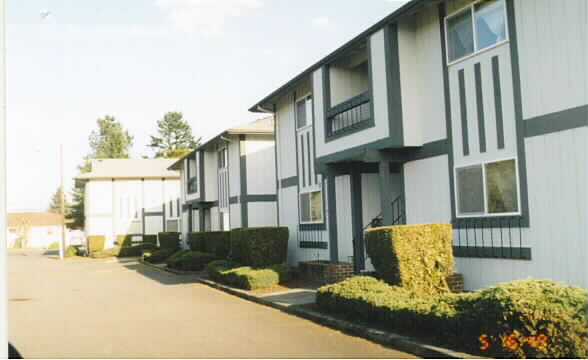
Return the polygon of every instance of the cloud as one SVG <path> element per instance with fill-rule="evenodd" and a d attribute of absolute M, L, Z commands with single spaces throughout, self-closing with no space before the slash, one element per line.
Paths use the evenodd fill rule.
<path fill-rule="evenodd" d="M 208 37 L 221 33 L 228 18 L 241 16 L 245 10 L 259 8 L 263 6 L 263 0 L 156 0 L 156 5 L 167 13 L 168 18 L 173 27 L 179 32 L 196 33 Z"/>
<path fill-rule="evenodd" d="M 328 25 L 329 25 L 330 21 L 329 17 L 325 16 L 317 16 L 319 17 L 314 17 L 312 20 L 312 25 L 318 27 L 324 27 Z"/>

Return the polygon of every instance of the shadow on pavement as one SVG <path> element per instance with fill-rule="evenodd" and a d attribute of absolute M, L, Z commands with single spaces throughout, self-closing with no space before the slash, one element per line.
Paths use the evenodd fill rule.
<path fill-rule="evenodd" d="M 136 264 L 122 265 L 127 269 L 135 271 L 140 274 L 150 279 L 158 282 L 164 285 L 175 285 L 191 283 L 198 283 L 199 275 L 179 275 L 168 273 L 162 270 L 156 269 L 140 264 L 134 263 Z"/>

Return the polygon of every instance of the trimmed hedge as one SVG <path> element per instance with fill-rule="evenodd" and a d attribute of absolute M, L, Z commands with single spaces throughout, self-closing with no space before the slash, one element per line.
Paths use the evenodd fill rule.
<path fill-rule="evenodd" d="M 70 257 L 79 256 L 80 253 L 78 248 L 70 245 L 66 248 L 64 256 L 66 257 Z"/>
<path fill-rule="evenodd" d="M 88 250 L 89 254 L 93 254 L 94 252 L 98 252 L 104 250 L 105 242 L 105 236 L 101 235 L 91 235 L 87 237 Z"/>
<path fill-rule="evenodd" d="M 213 254 L 195 251 L 186 250 L 182 250 L 169 257 L 166 262 L 168 267 L 181 270 L 190 271 L 201 270 L 205 268 L 207 264 L 217 259 Z"/>
<path fill-rule="evenodd" d="M 420 296 L 448 293 L 447 277 L 453 273 L 454 261 L 452 247 L 452 228 L 450 224 L 428 224 L 426 225 L 405 225 L 374 228 L 367 231 L 366 236 L 366 250 L 376 271 L 388 284 L 402 286 Z"/>
<path fill-rule="evenodd" d="M 188 233 L 188 243 L 191 250 L 213 254 L 218 258 L 226 258 L 229 256 L 231 247 L 230 238 L 230 231 L 213 231 L 209 232 Z"/>
<path fill-rule="evenodd" d="M 175 250 L 173 249 L 154 249 L 152 250 L 147 250 L 143 252 L 143 260 L 153 264 L 160 264 L 165 262 L 170 256 L 174 254 Z"/>
<path fill-rule="evenodd" d="M 175 249 L 179 249 L 180 247 L 180 233 L 176 232 L 161 232 L 158 234 L 159 246 L 161 249 L 168 248 Z"/>
<path fill-rule="evenodd" d="M 291 276 L 291 268 L 286 264 L 272 265 L 258 268 L 254 268 L 247 266 L 242 266 L 223 260 L 208 263 L 208 272 L 211 279 L 224 284 L 247 290 L 252 290 L 270 287 L 289 280 Z"/>
<path fill-rule="evenodd" d="M 157 235 L 143 235 L 142 240 L 143 238 L 143 243 L 150 243 L 154 245 L 157 245 Z"/>
<path fill-rule="evenodd" d="M 92 252 L 89 256 L 92 258 L 98 259 L 109 258 L 118 256 L 120 249 L 119 247 L 113 247 L 115 248 L 110 248 Z"/>
<path fill-rule="evenodd" d="M 149 243 L 143 243 L 133 246 L 125 247 L 121 247 L 117 256 L 118 257 L 138 257 L 142 256 L 144 250 L 153 250 L 158 248 L 153 244 Z"/>
<path fill-rule="evenodd" d="M 47 249 L 50 250 L 58 250 L 60 246 L 59 247 L 59 242 L 52 242 L 48 247 Z"/>
<path fill-rule="evenodd" d="M 562 285 L 549 281 L 525 280 L 503 284 L 473 293 L 455 294 L 421 297 L 404 288 L 390 285 L 373 277 L 357 276 L 338 283 L 321 287 L 317 292 L 316 303 L 323 310 L 362 320 L 376 322 L 394 331 L 406 332 L 420 336 L 432 336 L 444 343 L 486 356 L 514 358 L 529 357 L 576 357 L 585 358 L 587 354 L 588 332 L 586 311 L 588 292 L 583 289 Z"/>
<path fill-rule="evenodd" d="M 133 244 L 131 235 L 123 234 L 125 235 L 117 235 L 116 240 L 117 238 L 116 242 L 117 246 L 122 247 L 131 247 Z"/>
<path fill-rule="evenodd" d="M 285 263 L 287 254 L 289 231 L 287 227 L 259 227 L 255 228 L 240 228 L 231 230 L 230 235 L 231 259 L 239 263 L 256 267 L 269 265 Z"/>

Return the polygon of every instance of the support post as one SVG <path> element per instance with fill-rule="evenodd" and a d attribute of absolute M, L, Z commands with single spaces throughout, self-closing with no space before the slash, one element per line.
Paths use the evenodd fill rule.
<path fill-rule="evenodd" d="M 334 263 L 339 262 L 338 253 L 337 223 L 336 204 L 335 174 L 334 171 L 329 171 L 325 174 L 327 178 L 327 190 L 328 212 L 328 225 L 329 239 L 330 261 Z"/>
<path fill-rule="evenodd" d="M 390 163 L 387 161 L 380 161 L 378 164 L 379 174 L 380 196 L 381 205 L 382 213 L 382 225 L 392 225 L 393 220 L 392 201 L 392 183 L 390 169 Z"/>
<path fill-rule="evenodd" d="M 354 240 L 353 246 L 354 254 L 353 258 L 354 260 L 354 269 L 355 273 L 358 273 L 365 268 L 364 244 L 363 231 L 363 222 L 362 177 L 359 169 L 353 169 L 351 173 L 351 201 L 352 223 L 353 240 Z"/>

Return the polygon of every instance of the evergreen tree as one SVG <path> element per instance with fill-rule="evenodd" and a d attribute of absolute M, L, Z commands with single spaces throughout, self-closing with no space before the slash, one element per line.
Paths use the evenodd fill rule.
<path fill-rule="evenodd" d="M 53 213 L 60 214 L 61 214 L 61 187 L 58 187 L 54 194 L 52 195 L 48 209 L 48 211 Z M 64 206 L 65 216 L 67 217 L 70 215 L 71 211 L 71 205 L 68 200 L 66 196 L 64 199 Z"/>
<path fill-rule="evenodd" d="M 170 158 L 181 157 L 199 145 L 200 139 L 195 140 L 191 127 L 180 112 L 169 112 L 165 114 L 163 119 L 157 121 L 158 129 L 158 136 L 151 136 L 151 142 L 148 146 L 152 148 L 156 151 L 155 157 L 163 157 Z"/>

